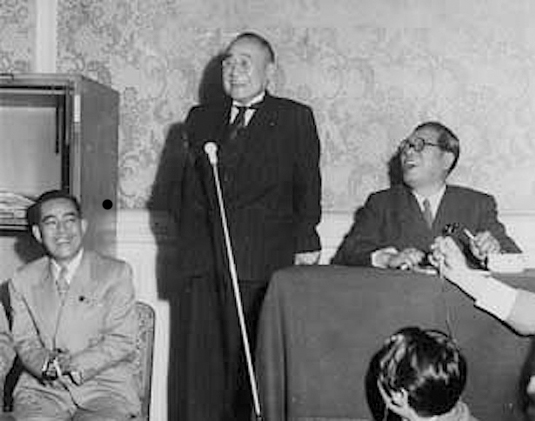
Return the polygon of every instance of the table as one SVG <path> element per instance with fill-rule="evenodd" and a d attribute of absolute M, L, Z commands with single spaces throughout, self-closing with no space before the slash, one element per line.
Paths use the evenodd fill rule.
<path fill-rule="evenodd" d="M 333 266 L 302 267 L 285 269 L 274 274 L 265 299 L 259 325 L 259 333 L 256 351 L 256 369 L 263 416 L 266 421 L 314 421 L 371 420 L 372 416 L 366 398 L 365 377 L 370 359 L 387 337 L 400 328 L 411 325 L 447 330 L 446 318 L 468 362 L 468 381 L 463 398 L 480 421 L 513 421 L 522 419 L 526 378 L 535 349 L 530 338 L 519 336 L 495 318 L 474 307 L 473 302 L 456 287 L 434 275 L 372 268 L 356 268 Z M 535 291 L 535 272 L 500 278 L 512 285 Z"/>

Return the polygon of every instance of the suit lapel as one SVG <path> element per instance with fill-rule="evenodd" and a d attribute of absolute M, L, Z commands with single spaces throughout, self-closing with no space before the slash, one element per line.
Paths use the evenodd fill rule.
<path fill-rule="evenodd" d="M 243 134 L 233 146 L 233 153 L 237 154 L 235 165 L 238 165 L 247 154 L 256 154 L 261 153 L 262 149 L 266 147 L 266 142 L 272 131 L 276 126 L 277 118 L 277 112 L 276 103 L 273 97 L 266 92 L 265 97 L 260 108 L 256 110 L 249 122 Z"/>
<path fill-rule="evenodd" d="M 275 105 L 274 98 L 266 92 L 266 94 L 261 106 L 254 114 L 247 127 L 246 134 L 247 138 L 257 137 L 259 135 L 268 132 L 270 128 L 275 126 L 276 118 L 276 109 Z"/>
<path fill-rule="evenodd" d="M 263 136 L 267 132 L 269 127 L 274 127 L 276 118 L 276 111 L 274 98 L 267 92 L 266 93 L 264 99 L 261 104 L 260 108 L 256 110 L 250 119 L 243 133 L 233 146 L 239 150 L 249 143 L 253 139 L 256 143 L 257 136 Z M 230 107 L 225 114 L 227 130 L 229 125 L 230 115 Z"/>
<path fill-rule="evenodd" d="M 242 139 L 237 140 L 231 144 L 228 139 L 230 123 L 231 105 L 229 102 L 229 105 L 221 108 L 217 114 L 217 119 L 213 133 L 214 137 L 217 141 L 219 147 L 218 156 L 219 161 L 223 167 L 232 167 L 236 165 L 239 155 L 238 146 L 242 143 Z"/>
<path fill-rule="evenodd" d="M 61 314 L 61 318 L 58 322 L 57 332 L 57 336 L 61 336 L 61 333 L 64 327 L 72 326 L 72 323 L 80 318 L 79 312 L 84 310 L 84 306 L 80 306 L 80 303 L 92 296 L 92 293 L 96 285 L 93 266 L 94 256 L 91 251 L 85 251 L 81 263 L 73 277 L 67 294 L 64 303 Z"/>
<path fill-rule="evenodd" d="M 79 297 L 85 297 L 88 293 L 92 286 L 93 282 L 92 271 L 91 267 L 92 257 L 91 252 L 87 251 L 84 251 L 84 255 L 78 269 L 72 278 L 70 286 L 68 296 L 70 302 L 73 299 L 78 300 Z"/>
<path fill-rule="evenodd" d="M 400 209 L 402 209 L 402 224 L 404 220 L 408 227 L 409 226 L 416 227 L 418 231 L 429 231 L 429 227 L 427 225 L 424 218 L 418 201 L 410 189 L 405 187 L 404 190 L 405 194 L 404 199 L 406 202 L 405 206 L 400 206 Z"/>
<path fill-rule="evenodd" d="M 47 332 L 53 333 L 55 329 L 61 307 L 61 302 L 57 288 L 50 269 L 50 261 L 48 260 L 44 267 L 40 276 L 41 280 L 33 286 L 33 296 L 32 298 L 37 311 L 34 313 L 42 318 L 41 322 Z"/>
<path fill-rule="evenodd" d="M 230 119 L 231 105 L 230 103 L 227 105 L 223 105 L 216 114 L 216 119 L 212 133 L 212 137 L 218 144 L 220 146 L 226 143 L 228 136 L 229 125 Z"/>
<path fill-rule="evenodd" d="M 275 99 L 267 92 L 266 93 L 262 105 L 255 113 L 249 124 L 247 132 L 247 138 L 252 139 L 257 143 L 261 142 L 266 135 L 269 135 L 270 131 L 274 129 L 277 123 L 277 116 L 278 118 L 276 103 Z"/>
<path fill-rule="evenodd" d="M 444 227 L 448 224 L 459 222 L 457 219 L 459 214 L 460 204 L 456 199 L 454 190 L 453 190 L 447 185 L 444 195 L 437 211 L 437 215 L 435 216 L 434 226 L 441 231 L 443 227 Z"/>

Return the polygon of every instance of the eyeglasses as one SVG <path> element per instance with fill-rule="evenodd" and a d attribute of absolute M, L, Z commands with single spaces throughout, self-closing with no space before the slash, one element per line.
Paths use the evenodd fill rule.
<path fill-rule="evenodd" d="M 249 73 L 253 66 L 252 60 L 248 58 L 228 56 L 222 62 L 222 70 L 227 73 L 235 70 L 241 73 Z"/>
<path fill-rule="evenodd" d="M 426 146 L 431 146 L 440 147 L 440 145 L 436 143 L 426 141 L 425 139 L 417 137 L 411 139 L 409 138 L 405 139 L 401 141 L 398 147 L 399 152 L 402 153 L 407 152 L 411 148 L 416 152 L 422 152 Z"/>

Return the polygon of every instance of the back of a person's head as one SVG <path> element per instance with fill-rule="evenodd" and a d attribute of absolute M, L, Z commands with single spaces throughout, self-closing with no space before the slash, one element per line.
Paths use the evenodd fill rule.
<path fill-rule="evenodd" d="M 28 208 L 27 213 L 27 221 L 30 226 L 39 224 L 40 219 L 41 215 L 41 206 L 45 203 L 51 200 L 62 199 L 68 200 L 72 202 L 77 212 L 79 217 L 82 217 L 82 210 L 79 202 L 76 197 L 75 197 L 68 192 L 64 190 L 50 190 L 41 194 L 32 205 Z"/>
<path fill-rule="evenodd" d="M 389 338 L 378 353 L 378 383 L 388 395 L 404 390 L 408 393 L 408 402 L 411 408 L 421 417 L 429 417 L 447 413 L 457 404 L 466 384 L 467 367 L 465 359 L 451 338 L 444 333 L 436 330 L 424 330 L 417 327 L 408 327 L 400 330 Z"/>

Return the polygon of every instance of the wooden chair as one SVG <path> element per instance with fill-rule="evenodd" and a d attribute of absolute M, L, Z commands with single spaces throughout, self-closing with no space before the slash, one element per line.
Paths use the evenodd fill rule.
<path fill-rule="evenodd" d="M 136 344 L 136 354 L 134 359 L 134 363 L 136 370 L 136 376 L 141 404 L 141 416 L 139 420 L 149 421 L 150 417 L 151 388 L 153 365 L 154 342 L 155 328 L 155 312 L 151 305 L 141 301 L 137 301 L 135 305 L 138 322 L 138 334 Z"/>

